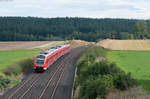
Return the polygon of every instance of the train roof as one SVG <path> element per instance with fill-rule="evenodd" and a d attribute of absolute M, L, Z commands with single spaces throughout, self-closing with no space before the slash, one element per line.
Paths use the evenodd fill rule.
<path fill-rule="evenodd" d="M 59 49 L 60 48 L 67 46 L 69 45 L 67 44 L 62 44 L 64 45 L 55 46 L 57 47 L 52 47 L 51 49 L 43 51 L 44 52 L 39 52 L 41 53 L 36 56 L 42 55 L 45 56 Z"/>

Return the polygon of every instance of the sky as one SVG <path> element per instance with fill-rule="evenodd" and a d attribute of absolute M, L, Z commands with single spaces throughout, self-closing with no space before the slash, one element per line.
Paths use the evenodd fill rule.
<path fill-rule="evenodd" d="M 121 18 L 140 19 L 150 19 L 150 0 L 0 0 L 0 16 L 19 16 L 28 17 L 26 16 L 41 17 L 47 18 L 56 17 L 79 17 L 98 18 Z"/>

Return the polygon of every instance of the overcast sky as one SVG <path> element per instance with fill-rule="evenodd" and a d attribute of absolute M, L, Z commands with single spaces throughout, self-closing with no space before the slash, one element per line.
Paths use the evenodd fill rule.
<path fill-rule="evenodd" d="M 123 18 L 150 19 L 150 0 L 0 0 L 0 16 L 25 16 L 44 17 L 67 17 L 65 16 L 72 17 L 83 17 L 102 18 Z"/>

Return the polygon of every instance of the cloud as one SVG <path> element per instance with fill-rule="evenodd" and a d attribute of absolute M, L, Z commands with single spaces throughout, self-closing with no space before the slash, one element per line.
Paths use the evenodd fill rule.
<path fill-rule="evenodd" d="M 0 16 L 29 16 L 48 17 L 62 17 L 69 16 L 73 17 L 77 16 L 82 17 L 87 17 L 102 18 L 106 17 L 115 18 L 132 18 L 145 19 L 149 19 L 150 14 L 149 12 L 150 8 L 149 5 L 150 1 L 148 0 L 11 0 L 8 2 L 8 0 L 7 1 L 7 2 L 1 2 L 0 0 Z"/>

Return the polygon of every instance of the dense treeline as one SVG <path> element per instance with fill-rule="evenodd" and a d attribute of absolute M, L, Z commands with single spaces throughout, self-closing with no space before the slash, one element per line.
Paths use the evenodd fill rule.
<path fill-rule="evenodd" d="M 131 39 L 133 38 L 134 26 L 137 21 L 138 20 L 130 19 L 110 19 L 106 18 L 104 19 L 80 18 L 77 17 L 73 18 L 68 18 L 70 17 L 62 18 L 44 18 L 26 17 L 0 17 L 0 41 L 22 41 L 41 40 L 55 40 L 74 39 L 79 39 L 89 41 L 95 41 L 99 39 L 111 38 L 114 39 Z"/>

